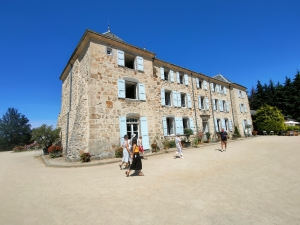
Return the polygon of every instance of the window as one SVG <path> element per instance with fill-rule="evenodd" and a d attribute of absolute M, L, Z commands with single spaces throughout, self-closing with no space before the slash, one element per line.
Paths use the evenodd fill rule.
<path fill-rule="evenodd" d="M 212 99 L 213 105 L 213 109 L 214 111 L 218 110 L 218 106 L 219 108 L 218 103 L 218 99 Z"/>
<path fill-rule="evenodd" d="M 125 67 L 132 69 L 134 69 L 134 63 L 135 57 L 132 55 L 126 54 L 125 52 Z"/>
<path fill-rule="evenodd" d="M 225 123 L 225 130 L 228 131 L 229 129 L 229 124 L 228 119 L 224 119 Z"/>
<path fill-rule="evenodd" d="M 106 49 L 106 54 L 112 56 L 113 54 L 112 48 L 108 47 Z"/>
<path fill-rule="evenodd" d="M 186 94 L 181 93 L 180 98 L 181 96 L 181 107 L 186 107 Z"/>
<path fill-rule="evenodd" d="M 215 126 L 216 132 L 219 132 L 221 129 L 220 130 L 221 126 L 221 120 L 219 119 L 215 119 Z"/>
<path fill-rule="evenodd" d="M 184 118 L 182 119 L 183 123 L 183 128 L 185 129 L 189 128 L 189 119 L 188 118 Z"/>
<path fill-rule="evenodd" d="M 164 80 L 168 81 L 169 79 L 169 71 L 166 71 L 166 68 L 164 71 Z"/>
<path fill-rule="evenodd" d="M 216 91 L 215 90 L 215 88 L 214 83 L 210 83 L 210 87 L 212 92 Z"/>
<path fill-rule="evenodd" d="M 137 70 L 142 71 L 143 71 L 143 59 L 142 57 L 133 55 L 128 53 L 124 53 L 124 51 L 118 50 L 117 49 L 117 53 L 118 57 L 117 58 L 119 67 L 120 66 L 124 66 L 128 68 Z"/>
<path fill-rule="evenodd" d="M 136 82 L 119 79 L 118 82 L 118 98 L 119 98 L 138 99 L 144 101 L 146 101 L 145 85 Z"/>
<path fill-rule="evenodd" d="M 175 134 L 174 127 L 174 118 L 169 117 L 166 119 L 167 123 L 167 135 L 173 135 Z"/>
<path fill-rule="evenodd" d="M 128 138 L 131 139 L 132 135 L 135 134 L 137 138 L 138 136 L 139 138 L 139 119 L 135 118 L 126 118 L 127 132 Z"/>
<path fill-rule="evenodd" d="M 171 98 L 172 94 L 171 96 L 171 91 L 167 91 L 166 89 L 165 94 L 165 105 L 172 106 L 172 98 L 171 100 L 172 96 Z"/>
<path fill-rule="evenodd" d="M 200 99 L 201 105 L 201 109 L 204 110 L 205 108 L 205 98 L 201 96 Z"/>
<path fill-rule="evenodd" d="M 179 75 L 180 80 L 180 84 L 184 84 L 184 75 L 182 74 Z"/>
<path fill-rule="evenodd" d="M 125 84 L 125 97 L 131 99 L 137 99 L 137 87 L 136 89 L 137 84 L 135 83 L 126 81 Z"/>

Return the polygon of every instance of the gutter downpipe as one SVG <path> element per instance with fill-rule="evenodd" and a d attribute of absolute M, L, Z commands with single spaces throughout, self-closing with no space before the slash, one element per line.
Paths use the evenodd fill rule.
<path fill-rule="evenodd" d="M 191 76 L 192 88 L 193 98 L 194 106 L 194 110 L 196 125 L 196 130 L 198 134 L 198 127 L 197 118 L 196 111 L 195 100 L 194 93 L 193 78 L 192 74 L 191 72 Z"/>
<path fill-rule="evenodd" d="M 66 146 L 65 155 L 67 158 L 68 146 L 68 142 L 69 134 L 68 136 L 69 130 L 69 118 L 71 109 L 72 97 L 72 74 L 73 66 L 74 65 L 70 64 L 70 84 L 69 105 L 69 110 L 67 114 L 67 118 L 66 131 Z"/>
<path fill-rule="evenodd" d="M 231 93 L 231 86 L 229 83 L 229 91 L 231 104 L 231 108 L 233 121 L 232 127 L 234 125 L 234 121 L 235 121 L 234 117 L 233 108 L 232 98 Z M 233 127 L 233 133 L 235 129 Z"/>
<path fill-rule="evenodd" d="M 211 106 L 213 119 L 213 123 L 215 132 L 215 135 L 217 131 L 216 130 L 215 122 L 214 113 L 213 105 L 212 101 L 213 101 L 212 97 L 210 83 L 211 85 L 210 80 L 209 78 L 209 86 L 210 92 Z"/>

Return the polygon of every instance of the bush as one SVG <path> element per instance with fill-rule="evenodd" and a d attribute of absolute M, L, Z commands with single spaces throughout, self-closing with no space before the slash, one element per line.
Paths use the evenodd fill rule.
<path fill-rule="evenodd" d="M 86 153 L 84 152 L 80 154 L 81 161 L 84 162 L 89 162 L 91 158 L 91 157 L 90 153 Z"/>
<path fill-rule="evenodd" d="M 13 148 L 13 152 L 22 152 L 27 150 L 25 146 L 16 146 Z"/>
<path fill-rule="evenodd" d="M 119 148 L 115 150 L 115 157 L 118 158 L 122 158 L 123 156 L 123 149 L 124 148 L 120 147 Z"/>
<path fill-rule="evenodd" d="M 192 143 L 193 148 L 194 147 L 198 147 L 198 138 L 195 138 Z"/>
<path fill-rule="evenodd" d="M 60 146 L 50 146 L 48 149 L 49 156 L 52 158 L 60 157 L 62 156 L 62 152 L 63 148 Z"/>
<path fill-rule="evenodd" d="M 174 140 L 170 140 L 172 141 L 169 141 L 169 147 L 171 148 L 175 148 L 176 146 L 176 144 Z"/>
<path fill-rule="evenodd" d="M 184 130 L 184 134 L 186 137 L 189 142 L 189 140 L 190 136 L 193 135 L 193 130 L 188 128 L 185 128 Z"/>
<path fill-rule="evenodd" d="M 237 137 L 241 137 L 241 136 L 237 127 L 238 126 L 235 126 L 235 130 L 233 136 Z"/>
<path fill-rule="evenodd" d="M 164 139 L 163 144 L 165 150 L 169 149 L 170 144 L 168 140 L 166 139 Z"/>

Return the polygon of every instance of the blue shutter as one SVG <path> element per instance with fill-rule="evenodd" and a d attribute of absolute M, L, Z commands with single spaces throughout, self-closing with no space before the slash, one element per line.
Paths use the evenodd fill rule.
<path fill-rule="evenodd" d="M 161 105 L 165 105 L 165 90 L 163 89 L 161 89 Z"/>
<path fill-rule="evenodd" d="M 126 117 L 124 117 L 120 116 L 119 118 L 120 134 L 120 143 L 122 146 L 122 142 L 124 141 L 124 135 L 128 134 L 127 133 L 127 130 Z"/>
<path fill-rule="evenodd" d="M 188 85 L 188 75 L 186 74 L 184 74 L 184 84 L 187 85 Z"/>
<path fill-rule="evenodd" d="M 216 131 L 219 132 L 219 128 L 218 125 L 217 120 L 216 118 L 214 122 Z"/>
<path fill-rule="evenodd" d="M 118 65 L 123 66 L 124 66 L 124 52 L 120 50 L 117 50 L 118 64 Z"/>
<path fill-rule="evenodd" d="M 227 93 L 225 92 L 227 92 L 226 87 L 223 87 L 223 92 L 226 96 Z"/>
<path fill-rule="evenodd" d="M 150 149 L 149 141 L 148 128 L 147 117 L 141 117 L 140 119 L 141 131 L 142 137 L 142 141 L 144 149 Z"/>
<path fill-rule="evenodd" d="M 145 70 L 142 68 L 144 68 L 143 63 L 143 58 L 139 56 L 136 57 L 137 63 L 137 70 L 141 71 Z"/>
<path fill-rule="evenodd" d="M 225 120 L 223 119 L 221 119 L 221 124 L 223 129 L 226 131 L 226 127 Z"/>
<path fill-rule="evenodd" d="M 162 67 L 161 66 L 160 71 L 161 79 L 164 80 L 164 68 Z"/>
<path fill-rule="evenodd" d="M 195 129 L 193 121 L 193 118 L 189 118 L 190 125 L 190 129 L 192 129 L 193 133 Z"/>
<path fill-rule="evenodd" d="M 226 101 L 226 112 L 229 112 L 229 103 L 230 102 Z"/>
<path fill-rule="evenodd" d="M 180 119 L 181 118 L 175 117 L 175 127 L 176 131 L 175 129 L 175 135 L 180 133 L 181 132 Z"/>
<path fill-rule="evenodd" d="M 199 82 L 199 78 L 196 78 L 196 87 L 199 88 L 200 88 Z"/>
<path fill-rule="evenodd" d="M 180 77 L 179 72 L 176 72 L 177 83 L 179 84 L 180 82 Z"/>
<path fill-rule="evenodd" d="M 245 104 L 244 107 L 244 112 L 247 112 L 247 108 Z"/>
<path fill-rule="evenodd" d="M 167 136 L 167 122 L 165 117 L 164 116 L 162 120 L 163 126 L 163 130 L 164 136 Z"/>
<path fill-rule="evenodd" d="M 200 110 L 202 108 L 201 103 L 201 96 L 198 96 L 198 106 Z"/>
<path fill-rule="evenodd" d="M 232 120 L 229 120 L 229 130 L 232 131 L 233 131 L 233 127 Z"/>
<path fill-rule="evenodd" d="M 221 100 L 219 100 L 219 103 L 220 109 L 218 110 L 223 111 L 223 101 Z"/>
<path fill-rule="evenodd" d="M 207 83 L 204 79 L 203 83 L 204 89 L 207 90 Z"/>
<path fill-rule="evenodd" d="M 215 90 L 218 94 L 219 92 L 219 85 L 217 84 L 216 83 Z"/>
<path fill-rule="evenodd" d="M 241 91 L 242 98 L 244 98 L 244 93 L 245 92 Z"/>
<path fill-rule="evenodd" d="M 245 124 L 244 120 L 242 120 L 242 124 L 244 132 L 245 135 L 246 133 Z"/>
<path fill-rule="evenodd" d="M 188 104 L 187 103 L 188 107 L 188 108 L 192 108 L 191 98 L 190 94 L 187 94 L 187 98 Z"/>
<path fill-rule="evenodd" d="M 119 79 L 118 80 L 118 98 L 125 98 L 125 80 Z"/>
<path fill-rule="evenodd" d="M 139 100 L 144 100 L 145 102 L 146 98 L 145 89 L 145 85 L 143 84 L 139 84 Z"/>
<path fill-rule="evenodd" d="M 240 99 L 241 95 L 241 94 L 239 90 L 238 91 L 238 96 Z"/>
<path fill-rule="evenodd" d="M 213 105 L 213 110 L 217 110 L 216 109 L 215 99 L 212 99 Z"/>
<path fill-rule="evenodd" d="M 181 118 L 179 118 L 179 125 L 180 129 L 179 130 L 179 134 L 183 135 L 184 134 L 183 123 L 183 119 Z"/>
<path fill-rule="evenodd" d="M 206 104 L 206 110 L 209 110 L 209 100 L 206 96 L 205 98 Z"/>
<path fill-rule="evenodd" d="M 170 70 L 169 73 L 171 82 L 174 82 L 174 74 L 172 70 Z"/>
<path fill-rule="evenodd" d="M 178 107 L 177 93 L 176 91 L 172 91 L 173 97 L 173 105 L 174 107 Z"/>
<path fill-rule="evenodd" d="M 179 92 L 177 92 L 177 96 L 178 104 L 177 103 L 178 107 L 181 107 L 181 93 Z"/>

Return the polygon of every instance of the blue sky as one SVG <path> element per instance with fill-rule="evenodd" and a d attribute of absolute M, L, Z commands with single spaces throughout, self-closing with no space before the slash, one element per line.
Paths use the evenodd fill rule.
<path fill-rule="evenodd" d="M 294 0 L 240 0 L 156 1 L 117 0 L 103 1 L 62 1 L 53 0 L 31 1 L 12 0 L 0 2 L 0 84 L 0 116 L 6 112 L 9 107 L 16 108 L 29 119 L 34 128 L 44 123 L 55 126 L 61 105 L 61 83 L 59 77 L 68 60 L 86 29 L 90 29 L 100 33 L 107 31 L 107 24 L 110 23 L 111 31 L 128 43 L 140 47 L 144 47 L 148 50 L 156 53 L 158 58 L 209 76 L 217 75 L 219 72 L 233 82 L 241 84 L 250 90 L 259 80 L 263 83 L 268 83 L 271 78 L 275 82 L 283 83 L 286 76 L 293 78 L 300 66 L 300 1 Z"/>

